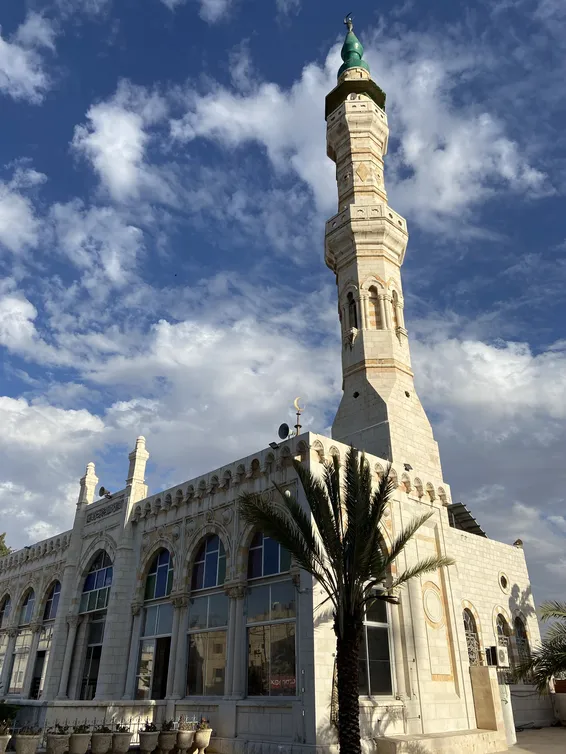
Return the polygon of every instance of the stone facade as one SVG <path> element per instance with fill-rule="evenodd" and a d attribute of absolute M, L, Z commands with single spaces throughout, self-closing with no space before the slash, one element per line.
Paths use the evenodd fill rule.
<path fill-rule="evenodd" d="M 241 523 L 237 501 L 241 491 L 253 492 L 277 503 L 276 484 L 307 505 L 291 462 L 296 457 L 317 475 L 332 456 L 344 458 L 350 443 L 365 451 L 376 485 L 391 461 L 396 488 L 381 530 L 386 545 L 417 515 L 433 513 L 392 568 L 401 571 L 427 556 L 450 555 L 457 564 L 413 581 L 400 592 L 400 603 L 368 615 L 359 674 L 363 746 L 385 752 L 403 752 L 416 736 L 420 751 L 497 751 L 506 749 L 496 671 L 486 666 L 487 648 L 505 644 L 513 660 L 523 655 L 540 636 L 522 547 L 489 540 L 464 508 L 452 504 L 450 488 L 443 480 L 437 444 L 413 384 L 400 271 L 408 238 L 405 220 L 388 207 L 382 169 L 389 134 L 385 112 L 376 102 L 368 70 L 349 67 L 340 77 L 328 117 L 328 153 L 337 166 L 339 211 L 326 227 L 326 263 L 335 272 L 342 329 L 343 397 L 333 427 L 334 439 L 309 432 L 148 497 L 144 471 L 149 454 L 141 436 L 130 456 L 125 489 L 95 500 L 98 480 L 92 463 L 81 480 L 73 529 L 0 559 L 0 693 L 23 704 L 22 716 L 48 724 L 57 719 L 160 719 L 206 715 L 214 728 L 213 748 L 220 752 L 283 753 L 336 748 L 333 695 L 335 640 L 321 587 L 287 560 L 279 546 Z M 522 714 L 528 714 L 527 694 L 522 695 Z M 443 740 L 431 748 L 434 735 Z"/>

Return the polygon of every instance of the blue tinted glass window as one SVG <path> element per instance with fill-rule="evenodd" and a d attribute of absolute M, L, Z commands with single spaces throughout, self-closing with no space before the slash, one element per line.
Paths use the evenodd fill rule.
<path fill-rule="evenodd" d="M 158 558 L 157 565 L 168 565 L 169 561 L 169 553 L 167 550 L 163 550 L 159 555 Z"/>
<path fill-rule="evenodd" d="M 168 596 L 171 591 L 173 571 L 171 561 L 170 553 L 166 550 L 161 550 L 154 558 L 149 569 L 146 581 L 145 598 L 147 600 L 162 598 Z"/>
<path fill-rule="evenodd" d="M 83 590 L 83 597 L 80 603 L 79 612 L 88 612 L 106 607 L 108 603 L 109 588 L 112 582 L 113 569 L 109 557 L 105 552 L 101 552 L 95 559 L 92 564 L 90 570 L 85 579 Z M 89 597 L 84 597 L 87 593 Z"/>
<path fill-rule="evenodd" d="M 87 592 L 93 590 L 95 587 L 96 577 L 96 573 L 89 573 L 86 578 L 83 590 L 83 592 Z"/>
<path fill-rule="evenodd" d="M 197 552 L 192 574 L 192 589 L 211 588 L 223 584 L 225 579 L 226 567 L 226 557 L 224 547 L 221 541 L 217 535 L 210 535 Z"/>
<path fill-rule="evenodd" d="M 105 573 L 105 580 L 104 585 L 107 586 L 111 586 L 112 582 L 113 572 L 113 568 L 111 567 L 107 567 Z"/>
<path fill-rule="evenodd" d="M 279 544 L 274 540 L 268 537 L 264 537 L 263 544 L 264 555 L 263 560 L 263 575 L 265 576 L 274 574 L 279 572 Z"/>
<path fill-rule="evenodd" d="M 248 557 L 248 578 L 257 578 L 263 576 L 273 575 L 289 570 L 291 563 L 290 553 L 277 542 L 273 539 L 269 537 L 264 537 L 261 533 L 254 536 L 250 545 Z"/>
<path fill-rule="evenodd" d="M 96 573 L 96 577 L 95 588 L 98 589 L 104 586 L 105 584 L 106 571 L 105 570 L 101 570 Z"/>
<path fill-rule="evenodd" d="M 208 588 L 216 586 L 217 580 L 218 550 L 207 553 L 205 563 L 205 571 L 204 588 Z"/>
<path fill-rule="evenodd" d="M 166 596 L 167 584 L 167 580 L 168 568 L 158 568 L 157 575 L 155 590 L 155 598 L 158 598 Z"/>

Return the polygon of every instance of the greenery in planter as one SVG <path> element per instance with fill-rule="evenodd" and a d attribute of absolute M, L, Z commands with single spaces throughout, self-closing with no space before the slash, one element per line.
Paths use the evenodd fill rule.
<path fill-rule="evenodd" d="M 161 731 L 164 732 L 170 732 L 174 730 L 175 723 L 174 720 L 164 720 L 162 723 L 161 727 Z"/>
<path fill-rule="evenodd" d="M 200 720 L 196 726 L 196 730 L 207 730 L 211 729 L 211 727 L 209 723 L 209 720 L 203 717 L 202 716 Z"/>
<path fill-rule="evenodd" d="M 16 735 L 23 736 L 39 736 L 42 734 L 42 730 L 39 727 L 31 726 L 24 726 L 18 730 Z"/>
<path fill-rule="evenodd" d="M 56 721 L 54 726 L 48 729 L 47 733 L 57 735 L 67 735 L 69 732 L 69 725 L 62 725 Z"/>
<path fill-rule="evenodd" d="M 77 724 L 73 725 L 73 733 L 76 734 L 86 734 L 90 733 L 90 727 L 88 724 L 84 723 L 85 724 Z"/>
<path fill-rule="evenodd" d="M 149 733 L 156 732 L 159 730 L 158 729 L 154 722 L 146 720 L 144 724 L 144 727 L 143 732 L 147 732 Z"/>
<path fill-rule="evenodd" d="M 12 720 L 0 720 L 0 736 L 4 736 L 12 734 L 11 733 Z"/>
<path fill-rule="evenodd" d="M 178 731 L 194 731 L 196 728 L 196 721 L 187 721 L 185 716 L 183 715 L 179 718 Z"/>
<path fill-rule="evenodd" d="M 101 726 L 96 726 L 94 730 L 94 733 L 108 734 L 112 733 L 111 729 L 105 725 L 99 725 Z"/>
<path fill-rule="evenodd" d="M 4 701 L 0 701 L 0 720 L 9 720 L 13 722 L 20 707 L 18 705 L 7 703 Z"/>
<path fill-rule="evenodd" d="M 118 733 L 130 733 L 130 729 L 128 725 L 121 723 L 116 724 L 116 728 L 115 732 Z"/>

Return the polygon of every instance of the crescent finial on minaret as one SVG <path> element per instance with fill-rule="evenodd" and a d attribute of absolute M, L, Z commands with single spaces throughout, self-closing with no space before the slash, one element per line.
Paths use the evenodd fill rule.
<path fill-rule="evenodd" d="M 352 32 L 353 30 L 353 23 L 351 13 L 348 13 L 344 19 L 344 23 L 347 27 L 348 28 L 348 32 Z"/>

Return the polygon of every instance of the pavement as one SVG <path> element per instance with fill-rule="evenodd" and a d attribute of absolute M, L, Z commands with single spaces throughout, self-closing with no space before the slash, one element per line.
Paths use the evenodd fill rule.
<path fill-rule="evenodd" d="M 517 744 L 508 749 L 509 754 L 566 754 L 566 728 L 562 727 L 554 728 L 543 728 L 539 730 L 527 730 L 517 734 Z"/>

